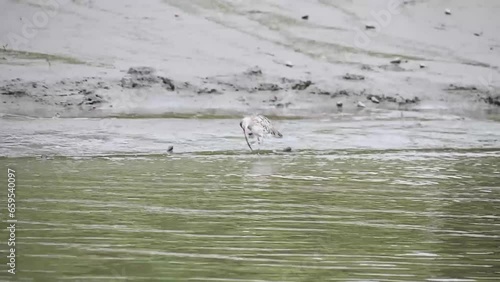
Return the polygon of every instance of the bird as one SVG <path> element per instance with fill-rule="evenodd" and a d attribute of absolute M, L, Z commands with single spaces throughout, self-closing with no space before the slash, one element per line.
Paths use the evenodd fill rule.
<path fill-rule="evenodd" d="M 266 117 L 262 115 L 253 115 L 251 116 L 246 116 L 241 120 L 240 125 L 243 131 L 247 144 L 251 151 L 253 150 L 247 138 L 257 138 L 258 145 L 262 144 L 263 138 L 270 135 L 276 138 L 282 138 L 283 136 L 273 125 L 270 120 Z"/>

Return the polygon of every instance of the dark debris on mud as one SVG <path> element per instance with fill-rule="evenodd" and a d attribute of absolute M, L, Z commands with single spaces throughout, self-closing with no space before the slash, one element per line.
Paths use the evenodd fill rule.
<path fill-rule="evenodd" d="M 291 90 L 296 90 L 301 91 L 306 89 L 313 83 L 309 80 L 292 79 L 284 77 L 281 78 L 269 76 L 265 76 L 261 68 L 255 66 L 239 74 L 223 76 L 206 77 L 203 81 L 204 86 L 203 89 L 214 89 L 211 93 L 221 93 L 226 91 L 251 93 L 284 91 Z M 198 91 L 198 93 L 207 93 L 207 91 Z"/>
<path fill-rule="evenodd" d="M 145 91 L 157 94 L 190 95 L 220 95 L 227 93 L 234 95 L 234 101 L 248 105 L 253 95 L 260 98 L 255 100 L 276 108 L 287 108 L 291 106 L 301 97 L 307 99 L 317 96 L 318 101 L 324 101 L 322 97 L 329 97 L 337 100 L 333 105 L 337 102 L 341 103 L 349 99 L 356 101 L 366 98 L 376 104 L 412 105 L 420 103 L 420 98 L 391 92 L 374 93 L 370 90 L 362 88 L 366 77 L 359 74 L 346 73 L 334 83 L 314 80 L 314 78 L 306 79 L 300 79 L 270 74 L 265 73 L 260 67 L 255 66 L 241 72 L 227 75 L 216 75 L 187 82 L 178 81 L 160 74 L 154 68 L 146 66 L 130 67 L 122 78 L 109 79 L 98 77 L 85 77 L 77 79 L 70 79 L 66 78 L 55 82 L 26 81 L 17 79 L 0 82 L 0 95 L 4 103 L 30 99 L 36 103 L 47 105 L 54 105 L 69 109 L 93 110 L 112 101 L 110 94 L 117 92 L 121 95 L 133 95 L 134 91 Z M 464 86 L 451 84 L 445 89 L 451 92 L 468 91 L 480 92 L 473 86 Z M 500 106 L 499 96 L 483 95 L 479 97 L 489 104 Z M 347 83 L 341 84 L 345 79 L 356 83 Z M 392 69 L 400 66 L 391 65 Z"/>
<path fill-rule="evenodd" d="M 86 77 L 81 79 L 64 79 L 51 84 L 40 82 L 24 81 L 20 79 L 14 79 L 9 81 L 0 87 L 0 95 L 4 95 L 10 98 L 10 102 L 14 103 L 22 97 L 23 101 L 30 100 L 40 104 L 60 106 L 65 108 L 69 108 L 77 106 L 84 110 L 92 110 L 99 104 L 106 102 L 103 96 L 97 92 L 104 91 L 110 88 L 109 84 L 96 77 Z"/>
<path fill-rule="evenodd" d="M 444 90 L 453 91 L 477 91 L 478 89 L 476 86 L 472 85 L 461 85 L 451 84 Z"/>
<path fill-rule="evenodd" d="M 354 74 L 346 73 L 343 77 L 344 80 L 363 80 L 366 78 L 362 75 L 360 75 Z"/>
<path fill-rule="evenodd" d="M 491 105 L 498 106 L 500 107 L 500 95 L 495 95 L 497 96 L 490 96 L 483 98 L 484 102 Z"/>
<path fill-rule="evenodd" d="M 150 87 L 154 85 L 160 85 L 169 91 L 175 91 L 175 86 L 172 80 L 166 77 L 160 76 L 156 74 L 156 70 L 151 67 L 131 67 L 128 71 L 126 76 L 121 79 L 121 87 L 126 88 L 133 88 L 133 89 Z"/>

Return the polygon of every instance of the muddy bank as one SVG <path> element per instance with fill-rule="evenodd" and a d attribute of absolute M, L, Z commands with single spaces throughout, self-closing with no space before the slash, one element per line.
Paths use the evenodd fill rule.
<path fill-rule="evenodd" d="M 104 116 L 108 114 L 131 113 L 137 104 L 160 97 L 168 99 L 190 98 L 197 97 L 210 100 L 217 96 L 225 98 L 228 105 L 232 105 L 243 114 L 248 107 L 257 108 L 261 107 L 281 109 L 286 108 L 301 109 L 301 101 L 307 100 L 333 108 L 349 108 L 358 101 L 366 102 L 372 107 L 382 108 L 409 107 L 420 102 L 420 97 L 407 98 L 395 92 L 372 94 L 369 89 L 338 89 L 313 80 L 306 80 L 268 75 L 256 66 L 242 72 L 231 75 L 204 77 L 198 81 L 181 81 L 159 75 L 153 67 L 131 67 L 121 79 L 108 79 L 101 77 L 84 77 L 80 79 L 63 79 L 50 83 L 42 81 L 28 81 L 18 78 L 3 82 L 0 89 L 4 113 L 33 115 L 47 117 L 56 115 L 69 116 Z M 495 104 L 495 98 L 480 96 L 484 101 Z M 353 74 L 346 74 L 342 79 L 353 80 Z M 356 76 L 356 80 L 363 80 Z M 225 106 L 221 105 L 222 111 Z"/>
<path fill-rule="evenodd" d="M 321 1 L 310 3 L 291 1 L 284 5 L 265 0 L 251 5 L 242 1 L 150 1 L 145 6 L 130 0 L 99 3 L 92 1 L 60 1 L 58 5 L 41 4 L 29 1 L 5 1 L 0 16 L 0 112 L 36 116 L 109 116 L 126 114 L 155 115 L 166 113 L 199 114 L 238 114 L 260 112 L 278 115 L 310 115 L 378 109 L 477 111 L 498 108 L 500 92 L 499 67 L 500 38 L 496 31 L 500 26 L 492 20 L 500 9 L 497 3 L 476 4 L 463 0 L 453 2 L 401 1 L 396 14 L 389 11 L 384 1 Z M 36 23 L 38 27 L 27 35 L 26 31 Z M 36 22 L 43 15 L 47 17 L 47 22 Z"/>
<path fill-rule="evenodd" d="M 305 101 L 322 106 L 324 113 L 351 110 L 355 108 L 402 109 L 408 110 L 418 108 L 422 98 L 391 90 L 381 93 L 363 87 L 362 83 L 366 78 L 362 75 L 347 73 L 338 79 L 348 81 L 357 81 L 360 85 L 348 88 L 333 87 L 321 81 L 297 79 L 266 74 L 261 68 L 255 66 L 236 74 L 205 77 L 195 81 L 182 81 L 159 75 L 154 67 L 131 67 L 121 79 L 112 79 L 94 76 L 77 79 L 63 79 L 50 83 L 42 81 L 27 81 L 20 78 L 4 81 L 0 86 L 0 93 L 2 101 L 2 113 L 31 115 L 44 117 L 57 116 L 69 117 L 82 116 L 103 116 L 121 114 L 133 114 L 136 107 L 143 102 L 153 102 L 161 96 L 168 106 L 168 100 L 177 101 L 181 99 L 196 101 L 193 97 L 197 97 L 203 100 L 225 99 L 226 103 L 219 106 L 221 113 L 231 108 L 235 114 L 244 114 L 248 108 L 283 109 L 308 109 Z M 494 95 L 475 86 L 466 86 L 450 84 L 445 90 L 451 94 L 467 96 L 467 100 L 483 106 L 500 106 L 500 95 Z M 204 109 L 200 102 L 198 113 Z M 178 110 L 182 111 L 183 105 L 178 105 Z"/>

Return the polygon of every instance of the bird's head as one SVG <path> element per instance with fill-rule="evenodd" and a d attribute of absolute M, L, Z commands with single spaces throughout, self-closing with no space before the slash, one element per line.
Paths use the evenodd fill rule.
<path fill-rule="evenodd" d="M 250 120 L 250 118 L 248 117 L 244 117 L 240 122 L 240 127 L 242 128 L 245 139 L 247 144 L 251 151 L 253 151 L 253 150 L 249 142 L 248 143 L 248 138 L 247 133 L 248 135 L 246 128 L 247 130 Z"/>

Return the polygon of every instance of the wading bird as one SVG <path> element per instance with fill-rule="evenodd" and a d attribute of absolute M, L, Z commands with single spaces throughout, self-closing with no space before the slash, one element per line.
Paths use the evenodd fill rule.
<path fill-rule="evenodd" d="M 263 138 L 266 136 L 271 135 L 276 138 L 282 138 L 283 136 L 272 124 L 269 119 L 264 116 L 260 115 L 254 115 L 252 116 L 248 116 L 244 117 L 240 123 L 240 127 L 242 128 L 248 147 L 253 151 L 248 138 L 252 139 L 256 137 L 259 145 L 262 144 Z"/>

